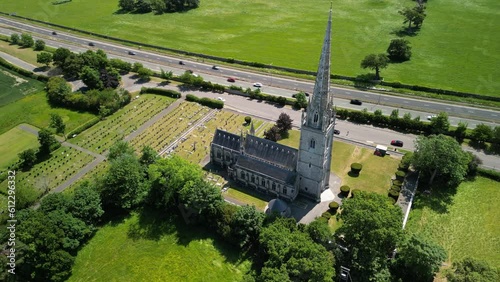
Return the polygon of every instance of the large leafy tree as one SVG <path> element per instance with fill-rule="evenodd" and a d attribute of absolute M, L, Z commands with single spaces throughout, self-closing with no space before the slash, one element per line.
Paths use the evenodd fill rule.
<path fill-rule="evenodd" d="M 256 243 L 258 239 L 262 226 L 265 216 L 262 212 L 260 212 L 253 206 L 245 205 L 238 209 L 234 215 L 231 224 L 233 233 L 236 238 L 236 241 L 239 243 L 240 247 L 250 246 Z"/>
<path fill-rule="evenodd" d="M 81 71 L 80 74 L 80 78 L 85 85 L 91 89 L 97 89 L 102 90 L 104 87 L 103 83 L 100 78 L 100 74 L 99 71 L 88 66 L 84 66 Z"/>
<path fill-rule="evenodd" d="M 55 65 L 61 67 L 64 63 L 67 57 L 72 53 L 69 49 L 60 47 L 62 48 L 57 48 L 53 55 L 53 60 Z"/>
<path fill-rule="evenodd" d="M 26 48 L 34 46 L 34 40 L 30 34 L 24 33 L 22 35 L 21 33 L 20 44 L 21 46 Z"/>
<path fill-rule="evenodd" d="M 264 136 L 266 140 L 267 139 L 276 142 L 282 139 L 281 138 L 280 129 L 278 128 L 279 127 L 275 125 L 268 130 L 264 132 Z"/>
<path fill-rule="evenodd" d="M 306 230 L 310 237 L 317 243 L 321 244 L 325 246 L 331 241 L 332 237 L 332 233 L 328 224 L 328 221 L 321 217 L 308 224 Z"/>
<path fill-rule="evenodd" d="M 19 159 L 20 167 L 25 170 L 29 170 L 32 166 L 33 167 L 36 162 L 37 158 L 36 155 L 36 151 L 33 149 L 28 149 L 18 154 Z"/>
<path fill-rule="evenodd" d="M 386 54 L 368 54 L 361 62 L 361 67 L 364 69 L 370 69 L 375 70 L 375 79 L 379 80 L 380 78 L 380 69 L 383 69 L 387 67 L 389 62 L 389 59 Z"/>
<path fill-rule="evenodd" d="M 500 270 L 489 265 L 483 261 L 468 257 L 467 257 L 462 260 L 457 262 L 454 262 L 451 270 L 446 276 L 449 282 L 493 282 L 500 281 Z"/>
<path fill-rule="evenodd" d="M 436 176 L 443 177 L 447 180 L 449 185 L 455 185 L 460 183 L 464 178 L 467 173 L 467 167 L 470 161 L 470 156 L 465 152 L 462 149 L 458 142 L 452 138 L 444 135 L 432 135 L 428 137 L 422 136 L 418 137 L 415 143 L 416 150 L 412 158 L 412 165 L 424 175 L 424 177 L 429 177 L 429 185 L 432 184 Z"/>
<path fill-rule="evenodd" d="M 115 143 L 110 149 L 107 157 L 108 157 L 109 160 L 114 160 L 124 155 L 135 155 L 135 150 L 128 142 L 121 140 Z"/>
<path fill-rule="evenodd" d="M 425 11 L 425 7 L 423 6 L 418 6 L 411 8 L 408 7 L 398 12 L 404 17 L 404 22 L 402 23 L 408 23 L 408 29 L 412 28 L 412 24 L 414 24 L 416 28 L 419 28 L 423 22 L 426 16 Z"/>
<path fill-rule="evenodd" d="M 79 77 L 80 72 L 85 65 L 83 60 L 81 56 L 77 54 L 71 53 L 66 58 L 64 62 L 61 66 L 64 75 L 70 79 Z"/>
<path fill-rule="evenodd" d="M 53 58 L 53 57 L 52 53 L 48 52 L 41 52 L 37 54 L 37 63 L 44 64 L 48 67 L 51 62 L 52 62 Z"/>
<path fill-rule="evenodd" d="M 448 115 L 446 112 L 442 112 L 437 115 L 437 116 L 432 118 L 430 122 L 431 132 L 434 134 L 446 134 L 448 131 L 450 125 L 448 117 Z"/>
<path fill-rule="evenodd" d="M 67 97 L 71 94 L 71 87 L 62 77 L 58 77 L 56 75 L 55 77 L 51 77 L 48 81 L 46 85 L 47 96 L 50 102 L 57 105 L 63 105 L 66 101 Z"/>
<path fill-rule="evenodd" d="M 402 236 L 402 212 L 400 207 L 394 205 L 388 200 L 386 196 L 373 193 L 363 192 L 358 192 L 355 197 L 345 200 L 342 206 L 341 220 L 343 220 L 343 224 L 336 232 L 339 238 L 344 238 L 338 243 L 347 248 L 348 251 L 342 253 L 340 260 L 340 265 L 350 267 L 353 280 L 360 281 L 376 281 L 373 279 L 383 279 L 379 276 L 387 277 L 388 271 L 387 257 L 394 250 Z"/>
<path fill-rule="evenodd" d="M 297 229 L 296 221 L 292 219 L 278 218 L 272 223 L 261 230 L 259 240 L 264 258 L 264 263 L 261 274 L 257 277 L 257 281 L 331 281 L 335 275 L 335 271 L 333 267 L 333 255 L 324 248 L 323 246 L 312 241 L 308 234 Z M 281 278 L 275 279 L 271 277 L 276 275 Z"/>
<path fill-rule="evenodd" d="M 45 41 L 41 40 L 36 40 L 34 44 L 34 50 L 36 51 L 40 51 L 45 49 Z"/>
<path fill-rule="evenodd" d="M 299 92 L 301 93 L 296 94 L 295 98 L 296 100 L 293 107 L 301 109 L 302 108 L 306 108 L 308 103 L 306 96 L 304 92 Z"/>
<path fill-rule="evenodd" d="M 49 154 L 52 150 L 56 149 L 60 145 L 51 132 L 47 129 L 41 129 L 38 133 L 38 140 L 40 144 L 40 148 L 39 151 L 43 154 Z"/>
<path fill-rule="evenodd" d="M 476 126 L 473 130 L 471 134 L 471 138 L 475 140 L 476 142 L 481 143 L 487 142 L 492 140 L 493 135 L 493 131 L 491 127 L 487 125 L 481 123 Z"/>
<path fill-rule="evenodd" d="M 392 39 L 389 46 L 387 50 L 388 56 L 391 60 L 397 62 L 401 62 L 406 61 L 410 59 L 412 54 L 411 51 L 411 47 L 409 43 L 410 42 L 405 39 L 400 38 L 396 39 Z"/>
<path fill-rule="evenodd" d="M 62 118 L 59 114 L 55 113 L 51 113 L 50 116 L 51 120 L 50 123 L 50 127 L 52 127 L 56 129 L 56 133 L 60 134 L 64 134 L 66 127 Z"/>
<path fill-rule="evenodd" d="M 418 235 L 412 234 L 398 249 L 396 260 L 392 268 L 392 273 L 403 281 L 432 281 L 434 276 L 439 270 L 442 263 L 446 258 L 446 252 L 441 246 Z"/>
<path fill-rule="evenodd" d="M 150 146 L 143 146 L 140 159 L 140 163 L 146 166 L 148 166 L 156 162 L 160 157 L 156 151 Z"/>
<path fill-rule="evenodd" d="M 288 114 L 284 113 L 281 113 L 277 121 L 276 120 L 276 125 L 282 133 L 287 133 L 291 128 L 292 130 L 292 123 L 293 121 Z"/>
<path fill-rule="evenodd" d="M 202 179 L 198 179 L 198 180 L 186 182 L 183 187 L 179 192 L 179 196 L 180 202 L 192 210 L 196 213 L 202 218 L 209 218 L 217 214 L 221 207 L 224 201 L 221 194 L 219 189 L 212 184 Z"/>
<path fill-rule="evenodd" d="M 73 196 L 68 207 L 69 211 L 74 217 L 79 219 L 89 225 L 93 225 L 97 224 L 104 212 L 102 208 L 101 199 L 98 191 L 96 186 L 87 181 L 78 186 L 74 191 Z"/>

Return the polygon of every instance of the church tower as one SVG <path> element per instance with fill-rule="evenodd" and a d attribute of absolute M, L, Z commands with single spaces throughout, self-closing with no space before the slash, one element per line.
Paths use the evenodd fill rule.
<path fill-rule="evenodd" d="M 332 11 L 330 8 L 330 13 L 323 45 L 313 93 L 306 110 L 307 111 L 302 113 L 302 119 L 301 134 L 297 168 L 297 185 L 301 194 L 319 202 L 321 193 L 329 187 L 330 169 L 334 131 L 335 117 L 333 109 L 333 98 L 330 94 L 330 53 L 331 37 Z"/>

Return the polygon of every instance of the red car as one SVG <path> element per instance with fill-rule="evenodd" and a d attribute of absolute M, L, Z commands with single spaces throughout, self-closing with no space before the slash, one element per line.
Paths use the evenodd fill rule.
<path fill-rule="evenodd" d="M 229 82 L 235 82 L 236 79 L 231 77 L 230 77 L 226 80 Z"/>
<path fill-rule="evenodd" d="M 403 141 L 399 140 L 392 140 L 391 143 L 391 145 L 401 147 L 403 146 Z"/>

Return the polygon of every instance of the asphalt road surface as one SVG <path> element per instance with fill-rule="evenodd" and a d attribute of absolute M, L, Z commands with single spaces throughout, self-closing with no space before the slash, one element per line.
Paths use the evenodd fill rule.
<path fill-rule="evenodd" d="M 177 57 L 162 55 L 149 51 L 145 51 L 99 40 L 74 36 L 69 33 L 57 31 L 57 35 L 53 35 L 53 30 L 23 23 L 0 17 L 0 24 L 15 28 L 22 31 L 28 31 L 35 36 L 40 36 L 46 41 L 50 38 L 49 46 L 69 48 L 74 51 L 80 52 L 90 49 L 101 49 L 110 54 L 133 61 L 151 62 L 162 66 L 164 70 L 175 70 L 174 73 L 181 73 L 188 69 L 198 73 L 202 73 L 205 79 L 215 82 L 227 84 L 227 77 L 234 77 L 242 87 L 252 87 L 253 83 L 258 82 L 263 84 L 262 91 L 266 93 L 291 97 L 295 93 L 299 91 L 312 92 L 313 82 L 280 77 L 264 73 L 257 73 L 230 68 L 226 66 L 221 67 L 217 70 L 212 69 L 212 65 L 197 61 L 192 61 Z M 339 104 L 344 104 L 350 99 L 358 99 L 364 102 L 363 107 L 369 109 L 377 106 L 403 109 L 419 113 L 424 119 L 429 115 L 441 112 L 447 112 L 450 116 L 469 123 L 469 127 L 473 127 L 481 121 L 492 125 L 500 124 L 500 112 L 492 110 L 427 100 L 387 95 L 353 89 L 340 88 L 332 86 L 332 90 Z M 13 31 L 1 28 L 0 33 L 9 34 Z M 184 65 L 179 65 L 180 60 L 184 61 Z M 92 42 L 94 46 L 88 46 Z M 66 42 L 71 44 L 63 44 Z"/>

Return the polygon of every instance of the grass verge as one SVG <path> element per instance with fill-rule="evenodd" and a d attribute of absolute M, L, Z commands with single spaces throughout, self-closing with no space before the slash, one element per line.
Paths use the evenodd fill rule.
<path fill-rule="evenodd" d="M 4 171 L 10 165 L 14 163 L 18 160 L 18 154 L 23 151 L 31 148 L 35 149 L 39 146 L 37 136 L 29 132 L 23 130 L 16 127 L 0 135 L 0 156 L 3 156 L 0 160 L 0 171 Z"/>

